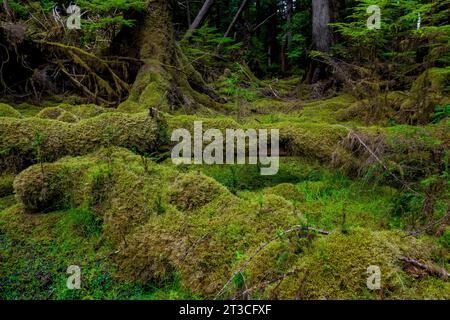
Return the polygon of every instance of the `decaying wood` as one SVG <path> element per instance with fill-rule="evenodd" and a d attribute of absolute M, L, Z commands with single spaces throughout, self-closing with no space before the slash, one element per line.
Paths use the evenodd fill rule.
<path fill-rule="evenodd" d="M 450 273 L 445 270 L 446 269 L 434 267 L 420 262 L 417 260 L 411 258 L 405 257 L 400 257 L 399 260 L 403 262 L 414 266 L 418 268 L 423 270 L 429 274 L 440 278 L 444 280 L 448 280 L 450 277 Z"/>

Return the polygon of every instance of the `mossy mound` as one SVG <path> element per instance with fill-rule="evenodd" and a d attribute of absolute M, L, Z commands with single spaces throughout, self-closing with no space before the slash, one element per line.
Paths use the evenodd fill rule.
<path fill-rule="evenodd" d="M 25 168 L 38 158 L 42 161 L 53 161 L 68 155 L 83 155 L 94 151 L 104 146 L 115 146 L 124 147 L 143 154 L 153 152 L 158 146 L 159 138 L 162 133 L 157 122 L 146 114 L 135 114 L 131 115 L 118 113 L 106 113 L 97 117 L 86 119 L 74 124 L 70 124 L 52 120 L 31 118 L 23 119 L 0 118 L 0 165 L 0 170 L 18 172 Z"/>
<path fill-rule="evenodd" d="M 9 105 L 2 103 L 0 103 L 0 117 L 7 117 L 16 118 L 20 118 L 22 117 L 21 113 Z"/>
<path fill-rule="evenodd" d="M 321 123 L 317 124 L 311 123 L 298 124 L 280 123 L 282 124 L 272 126 L 275 128 L 280 128 L 280 146 L 285 149 L 288 154 L 294 156 L 299 156 L 308 159 L 316 159 L 325 162 L 330 162 L 334 151 L 339 144 L 348 134 L 348 130 L 346 127 L 338 125 L 332 125 Z"/>
<path fill-rule="evenodd" d="M 75 123 L 79 122 L 79 120 L 75 115 L 70 112 L 66 111 L 64 111 L 56 120 L 68 123 Z"/>
<path fill-rule="evenodd" d="M 176 205 L 180 210 L 189 211 L 199 208 L 216 199 L 216 197 L 222 196 L 228 192 L 226 188 L 222 186 L 212 178 L 207 177 L 200 173 L 192 173 L 184 176 L 176 181 L 172 188 L 172 193 L 171 195 L 172 203 Z"/>
<path fill-rule="evenodd" d="M 20 112 L 23 116 L 24 117 L 32 117 L 37 116 L 37 115 L 42 109 L 42 107 L 37 106 L 26 103 L 22 103 L 18 105 L 15 105 L 14 107 L 15 109 Z"/>
<path fill-rule="evenodd" d="M 436 125 L 424 127 L 407 126 L 405 125 L 386 128 L 369 128 L 350 133 L 335 150 L 333 154 L 333 164 L 342 169 L 348 176 L 363 176 L 385 182 L 388 178 L 386 174 L 393 174 L 407 181 L 417 181 L 423 178 L 445 171 L 445 149 L 448 144 L 446 136 L 449 128 L 447 122 Z"/>
<path fill-rule="evenodd" d="M 256 248 L 276 235 L 277 231 L 285 229 L 297 222 L 300 218 L 293 210 L 292 205 L 281 197 L 271 196 L 265 198 L 261 207 L 256 204 L 244 201 L 227 193 L 188 215 L 175 211 L 169 211 L 164 215 L 152 218 L 143 228 L 127 238 L 120 250 L 119 265 L 123 277 L 130 277 L 134 280 L 140 282 L 154 281 L 159 284 L 172 275 L 177 274 L 183 287 L 208 297 L 212 297 L 217 294 L 235 270 L 239 266 L 246 255 L 250 255 Z"/>
<path fill-rule="evenodd" d="M 278 185 L 277 186 L 265 189 L 264 192 L 266 194 L 271 194 L 276 195 L 282 197 L 287 200 L 290 200 L 295 202 L 299 202 L 304 200 L 304 196 L 298 189 L 294 184 L 287 183 L 283 183 Z"/>
<path fill-rule="evenodd" d="M 247 199 L 238 198 L 212 179 L 197 172 L 181 174 L 173 165 L 158 165 L 125 149 L 106 148 L 88 156 L 62 159 L 52 164 L 36 165 L 26 170 L 17 177 L 15 183 L 17 197 L 23 207 L 43 212 L 57 208 L 77 208 L 91 211 L 102 224 L 95 229 L 111 242 L 115 253 L 110 259 L 117 267 L 117 276 L 124 281 L 132 281 L 137 285 L 143 285 L 150 282 L 159 285 L 176 280 L 182 290 L 212 298 L 221 292 L 221 298 L 238 296 L 248 289 L 251 297 L 294 299 L 395 298 L 410 294 L 401 290 L 413 290 L 427 296 L 432 291 L 438 296 L 444 295 L 447 283 L 437 279 L 427 284 L 417 283 L 398 259 L 402 255 L 423 261 L 431 261 L 434 254 L 433 246 L 410 237 L 405 238 L 403 233 L 370 231 L 366 229 L 351 229 L 344 234 L 337 231 L 328 237 L 301 230 L 309 224 L 293 204 L 287 200 L 296 189 L 313 188 L 306 183 L 296 186 L 287 184 L 272 188 Z M 371 265 L 380 266 L 382 273 L 382 291 L 372 293 L 366 289 L 367 269 Z M 410 287 L 404 289 L 398 277 Z M 230 278 L 234 278 L 225 289 L 221 290 Z M 242 267 L 241 274 L 232 275 Z M 318 192 L 323 189 L 317 181 Z"/>
<path fill-rule="evenodd" d="M 344 126 L 325 123 L 297 122 L 289 122 L 282 117 L 280 122 L 268 123 L 264 123 L 251 121 L 247 123 L 241 124 L 230 117 L 219 116 L 214 118 L 189 116 L 177 116 L 175 117 L 169 117 L 167 121 L 170 129 L 184 128 L 193 133 L 194 121 L 201 121 L 203 124 L 203 131 L 213 128 L 218 129 L 225 135 L 226 129 L 240 129 L 244 130 L 251 129 L 267 129 L 270 136 L 271 129 L 278 129 L 280 132 L 280 145 L 281 151 L 291 156 L 299 156 L 308 159 L 320 160 L 326 162 L 330 162 L 334 151 L 339 144 L 347 135 L 349 131 Z"/>
<path fill-rule="evenodd" d="M 64 104 L 66 105 L 61 105 L 58 107 L 74 115 L 78 118 L 81 119 L 85 119 L 92 118 L 107 112 L 112 112 L 115 110 L 113 109 L 106 109 L 97 105 L 93 104 L 71 105 L 70 105 Z"/>
<path fill-rule="evenodd" d="M 397 232 L 376 232 L 365 229 L 355 229 L 346 234 L 337 232 L 329 236 L 318 238 L 290 268 L 292 275 L 285 278 L 279 283 L 266 286 L 264 294 L 279 299 L 331 299 L 335 300 L 346 299 L 402 299 L 409 297 L 408 289 L 403 284 L 412 280 L 413 276 L 403 270 L 404 266 L 399 259 L 402 256 L 408 256 L 427 261 L 432 258 L 433 246 L 428 243 L 411 238 L 406 238 Z M 367 288 L 368 279 L 371 274 L 367 271 L 370 266 L 376 266 L 380 268 L 381 274 L 381 289 L 372 291 Z M 433 288 L 440 292 L 435 297 L 444 295 L 449 286 L 444 280 L 435 280 L 441 284 Z M 260 260 L 256 265 L 264 263 Z"/>
<path fill-rule="evenodd" d="M 37 116 L 38 117 L 42 119 L 50 119 L 55 120 L 59 117 L 64 113 L 64 110 L 59 107 L 46 107 L 39 112 Z"/>

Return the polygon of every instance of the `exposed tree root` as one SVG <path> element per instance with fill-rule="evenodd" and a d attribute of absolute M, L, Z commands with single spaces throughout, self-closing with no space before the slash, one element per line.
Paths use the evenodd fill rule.
<path fill-rule="evenodd" d="M 56 64 L 60 71 L 67 76 L 72 83 L 85 94 L 97 102 L 108 105 L 114 105 L 128 95 L 130 88 L 127 82 L 120 77 L 113 69 L 113 66 L 120 66 L 123 72 L 126 76 L 127 63 L 124 59 L 117 57 L 112 60 L 104 59 L 77 47 L 65 45 L 57 42 L 37 41 L 38 44 L 52 48 L 66 57 L 71 58 L 68 60 L 64 60 L 57 57 L 52 63 Z"/>

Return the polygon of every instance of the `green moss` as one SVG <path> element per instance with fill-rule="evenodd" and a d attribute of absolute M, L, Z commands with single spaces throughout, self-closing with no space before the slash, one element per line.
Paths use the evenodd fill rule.
<path fill-rule="evenodd" d="M 274 187 L 266 189 L 265 192 L 267 194 L 272 194 L 280 196 L 286 199 L 286 200 L 290 200 L 296 202 L 303 201 L 304 199 L 304 195 L 302 195 L 294 184 L 284 183 L 285 184 L 280 184 Z"/>
<path fill-rule="evenodd" d="M 311 159 L 317 159 L 326 162 L 330 162 L 334 152 L 340 141 L 348 135 L 348 129 L 339 125 L 317 124 L 308 123 L 302 124 L 279 123 L 281 124 L 271 126 L 274 128 L 280 128 L 280 146 L 283 147 L 288 154 L 294 156 L 298 156 Z"/>
<path fill-rule="evenodd" d="M 154 289 L 121 281 L 115 275 L 116 269 L 109 257 L 114 255 L 115 249 L 101 239 L 96 222 L 91 219 L 92 215 L 87 212 L 72 209 L 67 211 L 54 212 L 44 215 L 23 215 L 18 207 L 12 207 L 0 213 L 0 253 L 2 260 L 0 267 L 0 281 L 2 285 L 0 291 L 0 299 L 5 300 L 16 300 L 21 299 L 30 300 L 41 299 L 45 300 L 76 299 L 114 299 L 145 298 L 151 294 L 157 294 Z M 81 290 L 69 290 L 66 286 L 67 279 L 71 275 L 66 273 L 67 268 L 72 265 L 78 265 L 81 269 L 82 275 Z M 185 293 L 184 298 L 190 298 L 189 294 Z"/>
<path fill-rule="evenodd" d="M 47 107 L 43 109 L 38 113 L 37 117 L 44 119 L 51 119 L 55 120 L 59 117 L 64 113 L 64 110 L 58 107 Z"/>
<path fill-rule="evenodd" d="M 14 176 L 12 175 L 0 175 L 0 198 L 7 196 L 12 195 L 14 191 L 13 184 L 14 180 Z"/>
<path fill-rule="evenodd" d="M 118 113 L 106 113 L 97 117 L 86 119 L 74 124 L 68 124 L 63 122 L 32 118 L 26 119 L 16 119 L 8 118 L 0 119 L 0 170 L 19 171 L 37 159 L 39 154 L 43 161 L 53 161 L 67 155 L 82 155 L 96 150 L 103 146 L 116 146 L 125 147 L 140 153 L 150 153 L 157 149 L 159 136 L 158 127 L 155 121 L 146 114 L 138 114 L 130 115 Z M 40 136 L 39 143 L 33 143 Z"/>
<path fill-rule="evenodd" d="M 70 190 L 75 188 L 76 181 L 81 182 L 80 176 L 87 167 L 95 163 L 91 161 L 72 161 L 70 162 L 64 161 L 60 163 L 39 165 L 30 167 L 18 175 L 14 182 L 14 188 L 17 199 L 23 204 L 26 210 L 33 213 L 58 209 L 62 207 L 71 205 L 68 198 L 71 194 Z"/>
<path fill-rule="evenodd" d="M 78 118 L 81 119 L 85 119 L 92 118 L 107 112 L 112 112 L 115 110 L 113 109 L 106 109 L 99 106 L 92 104 L 88 104 L 74 105 L 62 104 L 64 105 L 59 105 L 58 107 L 74 115 Z"/>
<path fill-rule="evenodd" d="M 411 89 L 413 92 L 420 90 L 424 84 L 424 80 L 429 82 L 425 85 L 428 85 L 430 90 L 436 92 L 448 91 L 450 83 L 450 66 L 445 68 L 431 68 L 427 70 L 421 75 L 417 78 L 413 84 Z"/>
<path fill-rule="evenodd" d="M 402 264 L 398 259 L 401 255 L 412 256 L 418 259 L 425 258 L 430 258 L 429 244 L 422 243 L 411 238 L 407 239 L 401 237 L 401 234 L 390 232 L 374 232 L 362 229 L 356 229 L 347 234 L 337 233 L 317 240 L 295 264 L 298 271 L 292 278 L 287 278 L 271 293 L 280 299 L 291 299 L 295 298 L 312 299 L 370 299 L 403 298 L 408 297 L 402 278 L 410 278 L 402 269 Z M 381 271 L 381 290 L 370 291 L 367 287 L 367 280 L 369 276 L 366 269 L 370 266 L 378 266 Z M 439 285 L 432 286 L 436 293 L 435 298 L 443 295 L 448 286 L 438 279 Z"/>
<path fill-rule="evenodd" d="M 18 111 L 25 117 L 32 117 L 37 115 L 42 109 L 41 107 L 33 105 L 26 103 L 21 103 L 23 104 L 16 105 L 14 108 Z"/>
<path fill-rule="evenodd" d="M 66 111 L 64 111 L 56 120 L 68 123 L 75 123 L 79 122 L 79 120 L 75 115 L 70 112 Z"/>
<path fill-rule="evenodd" d="M 5 117 L 20 118 L 22 117 L 21 113 L 12 107 L 6 104 L 2 103 L 0 103 L 0 117 Z"/>
<path fill-rule="evenodd" d="M 14 195 L 10 195 L 5 197 L 0 198 L 0 212 L 1 212 L 6 209 L 10 207 L 11 207 L 16 204 L 16 200 Z"/>
<path fill-rule="evenodd" d="M 181 210 L 186 210 L 188 211 L 199 208 L 212 201 L 217 197 L 221 196 L 227 192 L 227 190 L 213 179 L 205 176 L 199 173 L 192 173 L 183 176 L 182 178 L 178 179 L 172 188 L 172 195 L 171 193 L 172 202 Z"/>

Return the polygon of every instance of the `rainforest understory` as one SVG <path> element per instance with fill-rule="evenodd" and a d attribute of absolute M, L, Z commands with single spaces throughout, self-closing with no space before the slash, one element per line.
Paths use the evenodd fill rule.
<path fill-rule="evenodd" d="M 160 0 L 74 1 L 84 12 L 81 30 L 68 30 L 54 8 L 69 5 L 63 1 L 2 1 L 0 26 L 0 300 L 30 299 L 252 299 L 450 299 L 450 131 L 450 1 L 336 1 L 264 0 L 248 1 L 172 1 Z M 172 130 L 183 128 L 193 132 L 194 121 L 203 121 L 203 129 L 280 129 L 280 170 L 275 176 L 261 176 L 260 165 L 174 165 L 171 160 Z M 374 4 L 382 6 L 384 22 L 380 30 L 366 28 L 367 6 Z M 81 289 L 67 288 L 68 266 L 81 267 Z M 381 288 L 372 291 L 367 285 L 369 266 L 378 266 L 381 271 Z M 329 8 L 328 16 L 317 16 L 317 2 Z"/>

